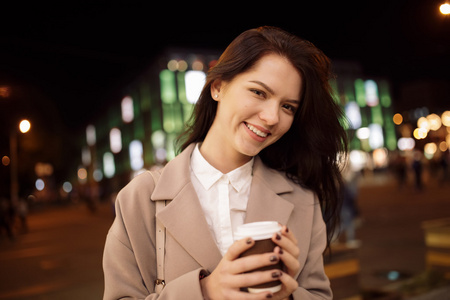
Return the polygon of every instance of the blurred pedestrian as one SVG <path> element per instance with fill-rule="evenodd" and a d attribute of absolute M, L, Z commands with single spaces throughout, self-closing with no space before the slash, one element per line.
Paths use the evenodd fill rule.
<path fill-rule="evenodd" d="M 422 174 L 423 170 L 422 155 L 418 150 L 415 150 L 413 156 L 412 168 L 414 173 L 415 183 L 415 188 L 420 191 L 423 189 Z"/>
<path fill-rule="evenodd" d="M 10 240 L 14 240 L 14 235 L 12 227 L 13 219 L 14 214 L 13 214 L 12 210 L 13 210 L 9 200 L 7 198 L 1 197 L 0 198 L 0 233 L 1 235 L 3 230 L 5 231 L 7 236 Z"/>
<path fill-rule="evenodd" d="M 406 160 L 405 156 L 398 152 L 398 151 L 393 153 L 393 158 L 391 163 L 391 167 L 397 179 L 399 189 L 403 188 L 406 184 L 407 172 L 407 167 Z"/>
<path fill-rule="evenodd" d="M 191 125 L 183 139 L 182 152 L 162 169 L 159 179 L 152 178 L 154 173 L 146 172 L 134 178 L 119 194 L 116 201 L 116 218 L 108 234 L 104 255 L 105 290 L 104 299 L 132 298 L 161 299 L 293 299 L 332 299 L 330 284 L 324 270 L 322 255 L 339 216 L 339 184 L 341 176 L 336 156 L 346 150 L 346 134 L 340 122 L 342 111 L 332 98 L 329 82 L 330 66 L 328 58 L 312 44 L 277 28 L 263 27 L 244 32 L 231 43 L 208 74 L 205 85 L 197 102 Z M 234 242 L 233 231 L 238 225 L 255 221 L 276 221 L 283 224 L 281 231 L 270 238 L 277 246 L 269 253 L 239 258 L 240 254 L 254 246 L 256 241 L 248 237 Z M 156 248 L 156 221 L 164 224 L 166 232 L 163 253 L 165 279 L 154 286 L 157 274 L 157 266 L 161 253 Z M 281 291 L 266 291 L 252 295 L 245 294 L 240 288 L 280 280 L 282 285 Z M 155 217 L 155 206 L 158 201 L 169 202 Z M 280 260 L 285 264 L 285 271 L 276 271 L 270 268 Z M 248 272 L 263 266 L 270 267 L 268 271 Z M 155 291 L 165 286 L 159 296 Z"/>
<path fill-rule="evenodd" d="M 357 203 L 358 191 L 358 182 L 359 172 L 355 172 L 351 167 L 351 163 L 348 163 L 343 170 L 343 183 L 341 187 L 341 195 L 343 199 L 340 216 L 341 218 L 340 229 L 340 233 L 344 234 L 345 243 L 347 247 L 352 248 L 356 248 L 360 246 L 361 242 L 356 239 L 356 220 L 359 215 L 359 211 Z"/>

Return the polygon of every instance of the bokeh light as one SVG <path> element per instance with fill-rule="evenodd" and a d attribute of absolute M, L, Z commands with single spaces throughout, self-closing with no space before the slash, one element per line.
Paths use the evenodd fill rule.
<path fill-rule="evenodd" d="M 21 121 L 19 125 L 19 128 L 22 133 L 25 133 L 29 131 L 31 127 L 31 123 L 27 120 L 25 119 Z"/>

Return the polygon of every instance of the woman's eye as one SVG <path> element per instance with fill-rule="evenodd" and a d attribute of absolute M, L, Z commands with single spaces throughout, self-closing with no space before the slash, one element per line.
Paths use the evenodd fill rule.
<path fill-rule="evenodd" d="M 259 96 L 263 96 L 261 97 L 265 96 L 265 93 L 262 91 L 254 89 L 249 90 L 256 95 Z"/>
<path fill-rule="evenodd" d="M 284 108 L 292 112 L 293 113 L 297 112 L 296 111 L 296 107 L 293 106 L 288 104 L 286 104 L 282 106 Z"/>

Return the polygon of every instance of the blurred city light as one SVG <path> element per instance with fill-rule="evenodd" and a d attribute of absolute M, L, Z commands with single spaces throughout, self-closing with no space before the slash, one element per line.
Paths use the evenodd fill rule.
<path fill-rule="evenodd" d="M 377 124 L 370 124 L 369 127 L 370 134 L 369 137 L 369 144 L 372 149 L 376 149 L 382 147 L 384 143 L 383 131 L 381 125 Z"/>
<path fill-rule="evenodd" d="M 356 136 L 361 140 L 368 139 L 370 135 L 370 129 L 367 127 L 361 127 L 363 128 L 359 128 L 356 132 Z"/>
<path fill-rule="evenodd" d="M 93 172 L 93 178 L 96 182 L 100 182 L 103 178 L 103 172 L 99 169 L 95 169 Z"/>
<path fill-rule="evenodd" d="M 31 123 L 27 120 L 25 119 L 21 121 L 19 125 L 19 128 L 22 133 L 26 133 L 30 130 L 31 126 Z"/>
<path fill-rule="evenodd" d="M 112 178 L 115 174 L 115 168 L 114 157 L 112 153 L 110 152 L 106 152 L 103 156 L 103 161 L 104 175 L 108 178 Z"/>
<path fill-rule="evenodd" d="M 402 124 L 403 120 L 403 116 L 399 113 L 396 113 L 393 117 L 393 122 L 397 125 L 398 125 Z"/>
<path fill-rule="evenodd" d="M 3 156 L 2 159 L 2 163 L 4 166 L 8 166 L 10 163 L 10 158 L 7 156 Z"/>
<path fill-rule="evenodd" d="M 446 3 L 445 3 L 441 5 L 440 8 L 440 12 L 445 15 L 446 15 L 450 14 L 450 4 Z"/>
<path fill-rule="evenodd" d="M 110 148 L 113 153 L 119 153 L 122 149 L 122 140 L 121 133 L 120 129 L 116 128 L 112 128 L 110 131 Z"/>
<path fill-rule="evenodd" d="M 442 153 L 443 152 L 447 151 L 449 146 L 448 145 L 446 141 L 442 141 L 439 145 L 439 149 Z"/>
<path fill-rule="evenodd" d="M 0 98 L 5 98 L 9 97 L 10 93 L 10 88 L 6 86 L 1 86 L 0 89 Z"/>
<path fill-rule="evenodd" d="M 442 124 L 445 126 L 450 127 L 450 111 L 446 111 L 442 114 L 441 118 Z"/>
<path fill-rule="evenodd" d="M 72 190 L 72 184 L 70 182 L 66 181 L 67 182 L 64 182 L 62 187 L 63 189 L 66 193 L 70 193 Z"/>
<path fill-rule="evenodd" d="M 364 84 L 365 92 L 366 102 L 368 106 L 373 107 L 377 106 L 379 102 L 378 92 L 378 88 L 376 82 L 372 80 L 366 80 Z"/>
<path fill-rule="evenodd" d="M 412 138 L 403 137 L 398 140 L 398 146 L 399 150 L 404 151 L 410 150 L 414 149 L 415 145 L 415 142 L 413 138 Z"/>
<path fill-rule="evenodd" d="M 35 186 L 38 191 L 42 191 L 45 187 L 45 184 L 43 180 L 41 179 L 37 179 L 35 183 Z"/>
<path fill-rule="evenodd" d="M 429 125 L 431 130 L 436 131 L 440 128 L 442 124 L 441 119 L 438 115 L 434 114 L 431 114 L 427 116 L 427 121 L 428 119 Z"/>
<path fill-rule="evenodd" d="M 78 170 L 77 174 L 78 178 L 80 181 L 81 182 L 85 182 L 85 181 L 87 178 L 87 171 L 84 167 L 80 167 Z"/>
<path fill-rule="evenodd" d="M 96 142 L 96 133 L 95 126 L 93 125 L 88 125 L 86 128 L 86 139 L 88 146 L 94 146 Z"/>
<path fill-rule="evenodd" d="M 185 75 L 186 95 L 188 102 L 193 104 L 197 102 L 206 80 L 206 75 L 204 72 L 200 71 L 187 71 Z"/>
<path fill-rule="evenodd" d="M 423 117 L 420 117 L 417 122 L 417 127 L 423 129 L 428 133 L 428 132 L 431 128 L 430 124 L 427 118 Z"/>
<path fill-rule="evenodd" d="M 348 119 L 350 123 L 350 128 L 355 129 L 357 129 L 361 127 L 362 123 L 362 121 L 360 109 L 357 103 L 353 101 L 350 101 L 345 107 L 345 112 Z"/>
<path fill-rule="evenodd" d="M 125 123 L 129 123 L 133 121 L 134 117 L 134 113 L 133 100 L 130 96 L 127 96 L 122 99 L 121 106 L 122 119 Z"/>
<path fill-rule="evenodd" d="M 426 158 L 431 159 L 433 157 L 437 150 L 437 145 L 434 143 L 427 143 L 424 147 L 424 153 Z"/>
<path fill-rule="evenodd" d="M 361 171 L 366 165 L 367 161 L 367 156 L 366 152 L 359 150 L 352 150 L 350 153 L 349 158 L 351 165 L 351 167 L 352 171 L 357 172 Z"/>
<path fill-rule="evenodd" d="M 427 138 L 428 130 L 424 128 L 416 128 L 413 133 L 414 138 L 418 140 L 423 139 Z"/>
<path fill-rule="evenodd" d="M 130 161 L 131 167 L 133 171 L 137 171 L 143 168 L 144 167 L 143 152 L 143 146 L 141 141 L 137 140 L 134 140 L 130 143 L 129 147 Z"/>

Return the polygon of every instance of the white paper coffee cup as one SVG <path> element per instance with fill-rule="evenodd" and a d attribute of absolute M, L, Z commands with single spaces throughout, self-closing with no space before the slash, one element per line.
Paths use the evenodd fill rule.
<path fill-rule="evenodd" d="M 268 221 L 256 222 L 239 225 L 234 233 L 234 241 L 249 237 L 255 241 L 255 245 L 251 248 L 241 254 L 241 257 L 269 252 L 272 252 L 276 245 L 271 239 L 274 233 L 278 233 L 281 234 L 281 226 L 278 222 Z M 246 287 L 250 293 L 257 293 L 267 291 L 274 293 L 280 291 L 282 286 L 280 281 L 273 281 L 250 287 Z M 283 269 L 283 264 L 281 260 L 276 264 L 251 271 L 281 270 Z"/>

